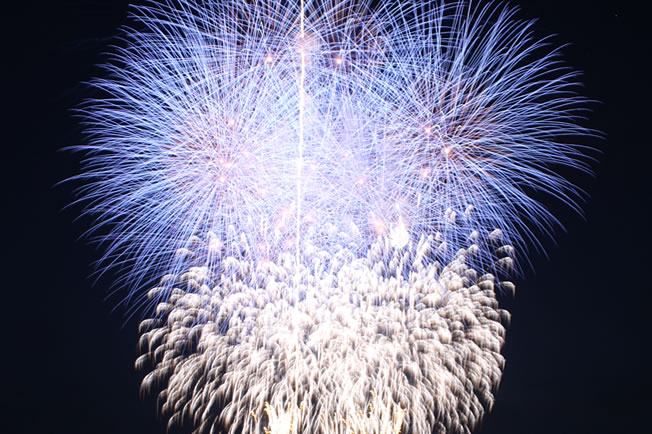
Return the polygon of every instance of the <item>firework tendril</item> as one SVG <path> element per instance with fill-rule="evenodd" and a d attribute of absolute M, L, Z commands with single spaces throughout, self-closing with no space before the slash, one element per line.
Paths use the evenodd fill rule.
<path fill-rule="evenodd" d="M 430 0 L 378 3 L 367 0 L 275 1 L 271 0 L 167 1 L 133 7 L 133 29 L 128 29 L 106 65 L 104 77 L 91 82 L 100 95 L 80 107 L 89 142 L 76 148 L 86 154 L 80 196 L 107 248 L 99 269 L 119 269 L 119 286 L 129 288 L 129 306 L 152 313 L 141 325 L 139 368 L 147 371 L 142 390 L 156 394 L 170 426 L 183 425 L 202 433 L 470 433 L 492 407 L 504 364 L 501 351 L 510 314 L 498 307 L 497 291 L 514 292 L 509 276 L 518 271 L 526 249 L 539 246 L 537 236 L 549 235 L 560 224 L 540 200 L 550 196 L 576 210 L 584 193 L 557 173 L 564 167 L 590 172 L 588 156 L 578 141 L 594 133 L 580 126 L 588 101 L 578 94 L 578 73 L 564 66 L 548 39 L 534 36 L 533 22 L 517 19 L 517 10 L 500 4 L 475 5 Z"/>

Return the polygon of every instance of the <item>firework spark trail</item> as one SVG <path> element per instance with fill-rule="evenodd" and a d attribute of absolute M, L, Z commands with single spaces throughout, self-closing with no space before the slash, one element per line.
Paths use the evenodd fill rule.
<path fill-rule="evenodd" d="M 589 170 L 582 147 L 563 140 L 592 133 L 577 125 L 587 101 L 575 94 L 577 74 L 561 65 L 558 52 L 533 35 L 533 23 L 515 19 L 516 10 L 495 4 L 472 8 L 469 4 L 407 1 L 373 7 L 369 0 L 177 2 L 135 7 L 134 21 L 144 30 L 129 30 L 107 67 L 107 77 L 93 82 L 104 95 L 81 108 L 92 144 L 78 147 L 87 154 L 81 194 L 108 246 L 102 265 L 128 270 L 118 284 L 132 288 L 131 306 L 156 308 L 156 317 L 143 323 L 143 356 L 137 365 L 151 368 L 143 389 L 158 390 L 170 423 L 185 422 L 201 431 L 256 432 L 345 432 L 470 432 L 489 408 L 501 376 L 505 313 L 498 309 L 492 286 L 501 273 L 515 272 L 514 252 L 537 244 L 536 233 L 549 233 L 559 223 L 538 199 L 544 193 L 576 209 L 582 192 L 554 171 L 561 166 Z M 164 275 L 158 286 L 145 297 L 140 289 Z"/>
<path fill-rule="evenodd" d="M 345 248 L 332 255 L 313 246 L 305 256 L 312 268 L 300 267 L 300 300 L 293 300 L 293 255 L 280 256 L 280 263 L 257 263 L 227 258 L 223 276 L 211 276 L 207 267 L 192 267 L 181 276 L 167 276 L 162 285 L 149 293 L 155 300 L 168 283 L 175 282 L 169 302 L 159 304 L 158 318 L 141 323 L 143 353 L 136 366 L 154 368 L 143 381 L 144 391 L 159 390 L 163 413 L 170 415 L 170 425 L 192 420 L 198 432 L 261 433 L 268 425 L 273 433 L 398 433 L 470 432 L 493 403 L 493 393 L 501 378 L 504 361 L 500 353 L 510 315 L 499 308 L 494 291 L 495 277 L 469 268 L 467 263 L 477 252 L 477 245 L 460 251 L 454 260 L 443 269 L 437 264 L 423 265 L 423 261 L 438 244 L 432 236 L 413 246 L 395 250 L 386 238 L 373 245 L 367 258 L 358 258 Z M 201 258 L 205 243 L 197 239 L 193 247 Z"/>
<path fill-rule="evenodd" d="M 551 195 L 574 207 L 579 191 L 552 170 L 560 165 L 586 169 L 580 147 L 559 142 L 558 136 L 570 137 L 588 133 L 574 122 L 582 113 L 584 99 L 573 94 L 576 74 L 561 67 L 557 51 L 543 51 L 547 42 L 532 37 L 532 23 L 514 20 L 514 9 L 407 2 L 371 10 L 366 2 L 341 1 L 306 2 L 303 38 L 297 19 L 303 16 L 295 3 L 261 1 L 250 3 L 231 0 L 224 2 L 180 3 L 178 8 L 155 4 L 137 9 L 135 18 L 148 31 L 127 33 L 128 46 L 119 50 L 107 68 L 110 76 L 94 84 L 108 96 L 88 102 L 83 109 L 92 143 L 79 148 L 90 154 L 80 178 L 88 184 L 81 192 L 100 228 L 109 232 L 105 267 L 127 265 L 126 281 L 135 287 L 180 265 L 173 254 L 194 236 L 204 237 L 209 230 L 228 242 L 244 233 L 257 259 L 272 259 L 297 246 L 311 224 L 333 223 L 355 236 L 357 254 L 364 254 L 375 238 L 401 224 L 413 239 L 438 230 L 447 244 L 435 259 L 449 261 L 465 245 L 468 232 L 475 229 L 483 236 L 498 227 L 518 250 L 539 231 L 550 232 L 557 220 L 530 193 L 536 191 Z"/>

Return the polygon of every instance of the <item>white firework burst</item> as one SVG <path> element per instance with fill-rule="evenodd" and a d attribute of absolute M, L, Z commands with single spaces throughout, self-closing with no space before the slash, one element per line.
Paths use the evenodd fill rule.
<path fill-rule="evenodd" d="M 267 428 L 271 433 L 375 433 L 382 434 L 448 432 L 470 433 L 493 403 L 493 394 L 499 383 L 505 361 L 500 354 L 510 314 L 498 308 L 492 274 L 481 275 L 467 265 L 479 251 L 474 244 L 458 252 L 454 260 L 441 269 L 440 263 L 422 263 L 439 246 L 432 236 L 406 248 L 394 249 L 387 237 L 374 244 L 364 259 L 344 247 L 333 255 L 313 247 L 297 273 L 292 254 L 281 255 L 278 263 L 226 259 L 223 274 L 214 277 L 206 266 L 194 266 L 181 276 L 166 275 L 160 286 L 149 291 L 154 300 L 172 284 L 174 288 L 167 302 L 158 304 L 156 318 L 142 321 L 140 347 L 144 354 L 137 360 L 136 367 L 153 369 L 142 382 L 144 391 L 158 390 L 163 413 L 169 416 L 170 426 L 186 421 L 196 427 L 196 432 L 261 433 Z M 196 239 L 192 249 L 203 258 L 207 243 Z M 509 281 L 501 285 L 514 288 Z"/>
<path fill-rule="evenodd" d="M 103 267 L 125 266 L 124 281 L 142 305 L 157 309 L 153 318 L 143 322 L 141 367 L 153 369 L 143 382 L 144 390 L 157 390 L 170 424 L 187 423 L 199 432 L 262 432 L 382 433 L 471 432 L 492 404 L 503 366 L 501 351 L 508 314 L 498 308 L 493 285 L 515 268 L 514 253 L 535 242 L 537 232 L 549 233 L 558 221 L 538 200 L 542 192 L 575 208 L 580 191 L 554 171 L 560 165 L 588 171 L 582 147 L 567 138 L 591 134 L 577 123 L 586 104 L 575 92 L 578 74 L 562 66 L 557 51 L 533 36 L 533 22 L 516 20 L 514 8 L 492 4 L 482 7 L 431 0 L 377 4 L 369 0 L 277 1 L 269 0 L 169 1 L 133 8 L 137 30 L 128 30 L 107 67 L 107 76 L 92 83 L 104 94 L 81 108 L 91 143 L 77 148 L 87 153 L 81 195 L 108 245 Z M 145 298 L 141 287 L 164 276 Z"/>

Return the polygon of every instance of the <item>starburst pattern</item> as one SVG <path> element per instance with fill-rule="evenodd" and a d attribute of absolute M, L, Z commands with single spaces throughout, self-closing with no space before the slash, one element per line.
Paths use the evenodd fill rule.
<path fill-rule="evenodd" d="M 176 7 L 156 3 L 136 9 L 135 19 L 146 31 L 127 31 L 127 46 L 117 51 L 108 67 L 108 76 L 93 83 L 108 96 L 88 102 L 83 110 L 92 144 L 79 147 L 90 155 L 81 178 L 88 182 L 81 192 L 109 241 L 104 265 L 129 265 L 128 280 L 137 288 L 144 278 L 162 274 L 178 266 L 174 253 L 193 237 L 212 232 L 227 244 L 245 236 L 255 258 L 275 260 L 282 252 L 301 249 L 297 242 L 310 236 L 310 226 L 332 224 L 350 235 L 355 251 L 362 255 L 376 237 L 399 227 L 409 240 L 438 230 L 446 243 L 437 259 L 450 260 L 473 229 L 483 237 L 498 227 L 517 249 L 540 230 L 549 231 L 557 220 L 531 193 L 545 192 L 575 207 L 576 188 L 552 171 L 557 165 L 585 168 L 579 147 L 561 143 L 560 138 L 587 133 L 576 124 L 584 99 L 573 94 L 576 74 L 560 66 L 557 50 L 545 51 L 546 42 L 533 38 L 531 22 L 514 20 L 514 9 L 490 5 L 477 9 L 464 4 L 405 2 L 372 9 L 367 2 L 329 0 L 307 3 L 302 11 L 298 2 L 247 1 L 180 2 Z M 301 14 L 305 17 L 303 35 L 298 28 Z"/>
<path fill-rule="evenodd" d="M 129 29 L 107 65 L 107 76 L 92 83 L 103 94 L 82 107 L 90 144 L 77 147 L 87 153 L 81 198 L 98 221 L 93 230 L 108 244 L 102 270 L 118 267 L 126 270 L 118 284 L 132 289 L 132 307 L 149 306 L 157 313 L 142 323 L 140 368 L 150 369 L 142 389 L 156 392 L 171 425 L 186 423 L 198 432 L 261 432 L 382 433 L 471 432 L 491 406 L 503 369 L 502 348 L 508 314 L 498 308 L 494 284 L 513 292 L 513 284 L 499 280 L 516 269 L 514 253 L 537 245 L 537 234 L 549 234 L 558 222 L 539 199 L 549 195 L 576 209 L 581 192 L 556 172 L 561 166 L 588 171 L 586 155 L 574 139 L 592 133 L 578 124 L 587 101 L 575 93 L 578 74 L 562 65 L 558 51 L 534 36 L 533 22 L 516 19 L 517 10 L 492 3 L 484 6 L 428 0 L 376 4 L 369 0 L 253 0 L 197 1 L 179 0 L 134 7 L 135 30 Z M 143 297 L 142 287 L 160 278 L 159 285 Z"/>

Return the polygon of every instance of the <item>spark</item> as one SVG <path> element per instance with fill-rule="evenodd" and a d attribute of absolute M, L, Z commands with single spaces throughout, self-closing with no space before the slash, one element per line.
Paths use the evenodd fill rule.
<path fill-rule="evenodd" d="M 587 102 L 576 94 L 577 73 L 561 66 L 558 51 L 533 36 L 533 22 L 516 19 L 517 11 L 507 6 L 408 0 L 392 4 L 368 0 L 226 1 L 193 2 L 182 0 L 136 7 L 134 16 L 143 31 L 130 30 L 107 66 L 107 77 L 92 82 L 103 95 L 81 107 L 91 143 L 77 148 L 87 153 L 80 193 L 108 246 L 101 267 L 127 271 L 117 283 L 132 289 L 132 308 L 145 307 L 156 313 L 142 324 L 140 367 L 153 366 L 143 382 L 143 390 L 159 389 L 163 412 L 172 426 L 185 420 L 198 432 L 260 433 L 319 432 L 337 433 L 470 432 L 491 407 L 504 365 L 500 352 L 509 315 L 498 307 L 494 286 L 513 293 L 514 285 L 497 277 L 519 270 L 514 257 L 560 224 L 538 197 L 547 194 L 576 210 L 583 193 L 555 171 L 562 166 L 589 172 L 589 160 L 579 139 L 592 133 L 578 124 Z M 160 279 L 160 283 L 145 296 L 141 288 Z"/>
<path fill-rule="evenodd" d="M 268 261 L 257 264 L 229 257 L 229 278 L 216 285 L 206 266 L 190 267 L 184 274 L 170 277 L 149 295 L 155 301 L 170 281 L 175 282 L 169 301 L 159 304 L 160 316 L 142 321 L 140 347 L 143 353 L 136 363 L 137 368 L 154 365 L 141 384 L 145 393 L 160 392 L 162 413 L 169 417 L 169 429 L 186 419 L 195 421 L 196 432 L 222 432 L 230 434 L 270 433 L 395 434 L 402 432 L 471 432 L 494 402 L 494 392 L 500 380 L 504 361 L 500 353 L 510 315 L 499 308 L 494 289 L 498 283 L 492 275 L 482 275 L 467 265 L 474 249 L 462 249 L 453 261 L 442 269 L 422 262 L 438 244 L 431 235 L 411 248 L 392 247 L 389 238 L 381 239 L 371 247 L 367 257 L 344 261 L 336 258 L 352 258 L 354 253 L 343 248 L 332 255 L 314 249 L 303 257 L 317 272 L 301 267 L 301 281 L 312 281 L 318 291 L 309 291 L 296 304 L 287 296 L 294 285 L 292 256 L 289 252 L 276 263 Z M 194 257 L 202 257 L 203 244 L 200 240 L 194 244 Z M 257 281 L 275 282 L 261 292 L 257 287 Z M 501 253 L 511 249 L 501 246 Z"/>
<path fill-rule="evenodd" d="M 372 221 L 372 225 L 374 229 L 374 232 L 378 235 L 384 234 L 386 230 L 386 225 L 382 219 L 376 218 Z"/>
<path fill-rule="evenodd" d="M 401 198 L 411 240 L 438 230 L 451 247 L 447 254 L 429 259 L 446 262 L 464 244 L 464 232 L 476 229 L 483 235 L 499 227 L 517 251 L 525 252 L 525 244 L 537 245 L 537 233 L 549 234 L 558 223 L 553 214 L 529 193 L 547 194 L 576 209 L 582 192 L 550 169 L 561 166 L 589 170 L 581 147 L 561 140 L 591 133 L 575 123 L 586 101 L 574 93 L 577 73 L 559 67 L 558 51 L 544 52 L 546 41 L 532 37 L 532 22 L 515 20 L 515 9 L 497 6 L 474 8 L 463 3 L 444 5 L 435 1 L 382 4 L 375 8 L 366 0 L 333 1 L 279 4 L 266 0 L 248 3 L 232 0 L 200 6 L 181 0 L 178 10 L 162 3 L 136 9 L 136 16 L 148 30 L 127 34 L 128 46 L 115 55 L 109 78 L 93 82 L 107 97 L 90 101 L 83 109 L 92 144 L 78 148 L 89 153 L 84 172 L 77 177 L 87 184 L 81 191 L 90 213 L 98 217 L 97 231 L 106 228 L 109 245 L 103 265 L 128 270 L 124 282 L 136 289 L 156 275 L 180 265 L 170 254 L 192 237 L 211 231 L 228 241 L 236 233 L 244 233 L 252 245 L 265 238 L 281 208 L 291 206 L 295 213 L 285 223 L 294 230 L 271 242 L 270 253 L 273 257 L 286 251 L 285 237 L 293 237 L 296 261 L 311 230 L 302 226 L 304 208 L 309 208 L 321 223 L 329 222 L 350 232 L 362 255 L 378 235 L 367 223 L 376 214 L 395 222 L 400 215 L 388 205 Z M 448 208 L 464 219 L 464 225 L 449 225 Z M 208 175 L 218 160 L 221 171 L 214 179 Z M 332 64 L 346 58 L 347 68 L 332 69 Z M 475 212 L 463 213 L 469 203 Z M 366 188 L 350 190 L 351 183 Z M 414 136 L 413 124 L 422 134 Z"/>

